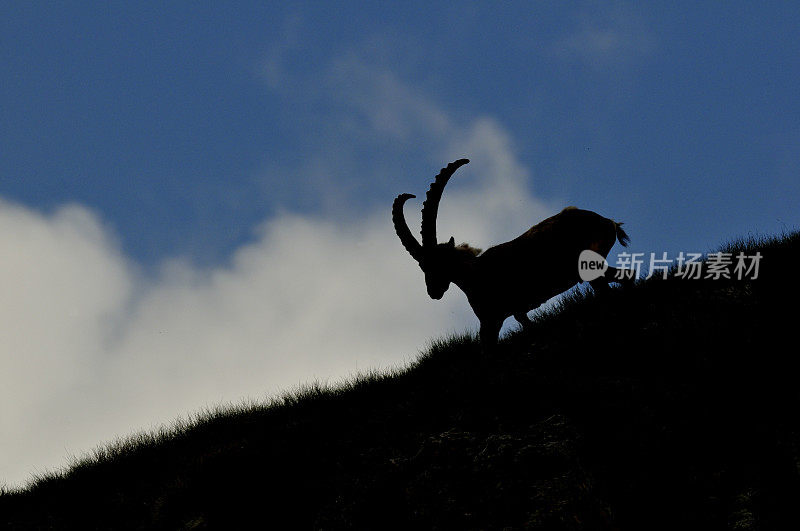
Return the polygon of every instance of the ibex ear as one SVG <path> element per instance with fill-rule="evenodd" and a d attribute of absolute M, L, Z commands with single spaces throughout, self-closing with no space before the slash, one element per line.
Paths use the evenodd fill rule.
<path fill-rule="evenodd" d="M 455 245 L 454 237 L 451 237 L 448 242 L 447 245 L 454 249 Z"/>

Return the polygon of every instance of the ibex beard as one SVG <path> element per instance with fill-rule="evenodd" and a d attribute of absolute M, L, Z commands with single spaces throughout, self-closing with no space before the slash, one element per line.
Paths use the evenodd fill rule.
<path fill-rule="evenodd" d="M 459 159 L 442 168 L 427 192 L 422 210 L 421 243 L 412 235 L 404 218 L 403 205 L 413 194 L 400 194 L 393 202 L 392 217 L 395 230 L 402 244 L 424 272 L 428 295 L 435 300 L 440 300 L 453 282 L 465 293 L 480 323 L 480 339 L 485 348 L 491 348 L 497 343 L 500 330 L 505 319 L 512 316 L 523 326 L 531 324 L 527 313 L 549 299 L 567 290 L 581 281 L 578 271 L 578 260 L 582 251 L 590 249 L 605 258 L 616 241 L 626 247 L 630 239 L 619 223 L 590 211 L 569 207 L 537 224 L 515 239 L 492 247 L 483 252 L 466 244 L 456 245 L 452 237 L 445 243 L 437 243 L 436 222 L 439 204 L 445 185 L 458 168 L 468 163 L 469 159 Z M 608 282 L 621 277 L 624 282 L 633 282 L 633 274 L 608 267 L 602 276 L 589 282 L 596 291 L 608 289 Z"/>

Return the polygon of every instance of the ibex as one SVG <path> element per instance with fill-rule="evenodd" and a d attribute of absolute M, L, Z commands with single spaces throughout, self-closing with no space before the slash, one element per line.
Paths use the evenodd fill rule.
<path fill-rule="evenodd" d="M 436 300 L 441 299 L 451 283 L 455 283 L 465 294 L 480 323 L 480 339 L 485 348 L 495 345 L 504 320 L 512 314 L 523 327 L 531 323 L 526 313 L 581 281 L 578 265 L 580 252 L 588 249 L 606 257 L 616 240 L 626 247 L 630 239 L 619 223 L 593 212 L 570 207 L 532 227 L 522 235 L 510 241 L 492 247 L 483 252 L 466 244 L 456 245 L 452 236 L 447 243 L 437 243 L 436 224 L 439 203 L 445 186 L 455 171 L 470 160 L 461 159 L 448 164 L 435 178 L 422 205 L 421 245 L 410 231 L 404 217 L 403 205 L 413 194 L 400 194 L 393 202 L 392 217 L 395 230 L 404 247 L 418 263 L 424 273 L 428 296 Z M 608 282 L 616 275 L 625 276 L 625 281 L 633 281 L 630 271 L 621 272 L 609 266 L 604 275 L 590 282 L 595 291 L 608 289 Z"/>

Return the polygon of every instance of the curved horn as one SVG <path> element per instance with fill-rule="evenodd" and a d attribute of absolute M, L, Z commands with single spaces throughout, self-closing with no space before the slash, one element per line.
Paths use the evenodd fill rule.
<path fill-rule="evenodd" d="M 403 205 L 408 199 L 417 197 L 411 194 L 405 193 L 396 197 L 393 203 L 392 210 L 392 219 L 396 233 L 404 247 L 418 263 L 422 256 L 422 247 L 412 234 L 404 218 Z"/>
<path fill-rule="evenodd" d="M 436 231 L 436 221 L 440 199 L 445 186 L 450 178 L 457 169 L 463 165 L 468 163 L 469 159 L 459 159 L 449 164 L 439 172 L 426 195 L 426 199 L 423 204 L 422 213 L 422 226 L 421 230 L 422 244 L 424 248 L 432 247 L 437 244 Z"/>

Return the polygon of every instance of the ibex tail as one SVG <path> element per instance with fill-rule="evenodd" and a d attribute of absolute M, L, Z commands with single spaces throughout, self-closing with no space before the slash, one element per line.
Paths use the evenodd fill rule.
<path fill-rule="evenodd" d="M 616 238 L 623 247 L 627 247 L 630 241 L 628 234 L 622 229 L 622 223 L 614 222 L 616 234 Z"/>

